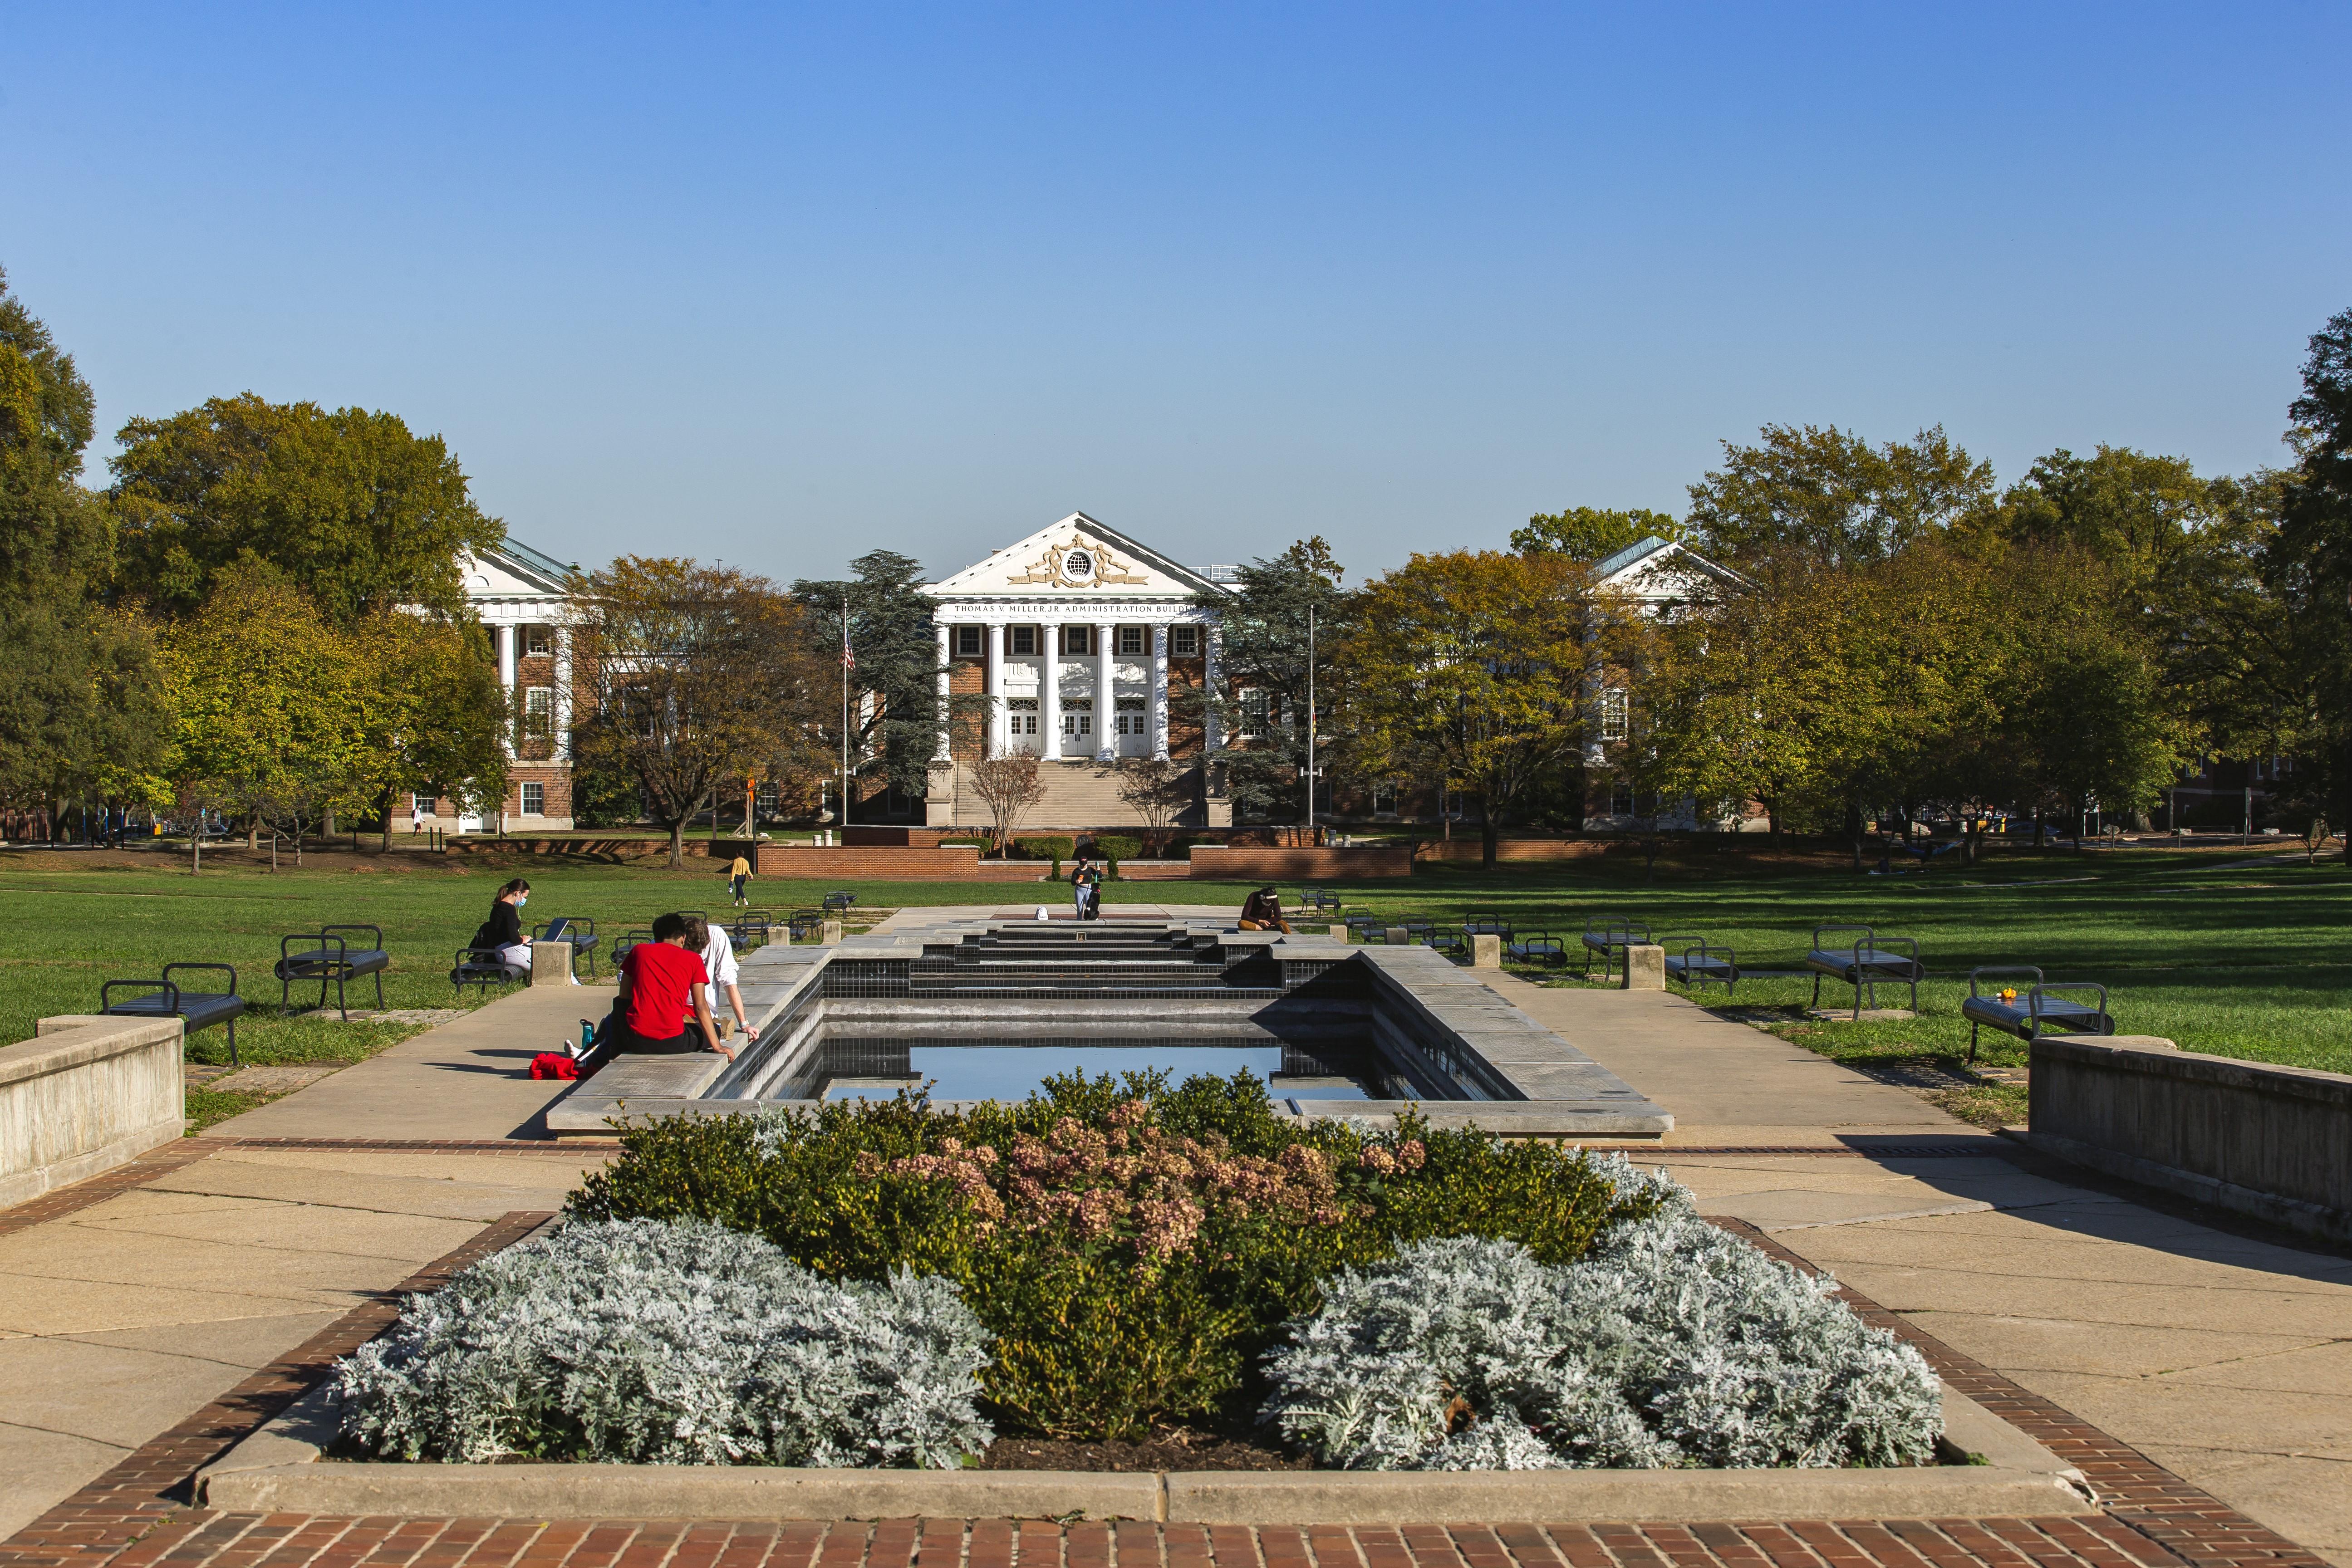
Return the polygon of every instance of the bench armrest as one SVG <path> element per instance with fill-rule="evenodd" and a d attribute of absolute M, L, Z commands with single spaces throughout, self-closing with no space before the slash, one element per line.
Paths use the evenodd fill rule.
<path fill-rule="evenodd" d="M 1832 950 L 1822 939 L 1825 933 L 1856 932 L 1861 934 L 1864 941 L 1853 945 L 1858 951 L 1874 944 L 1875 936 L 1873 927 L 1865 925 L 1820 925 L 1813 928 L 1811 947 L 1817 952 Z"/>
<path fill-rule="evenodd" d="M 175 972 L 187 970 L 215 971 L 227 974 L 228 985 L 226 992 L 210 994 L 236 994 L 238 983 L 236 969 L 226 963 L 194 961 L 183 961 L 164 965 L 163 977 L 168 982 Z"/>
<path fill-rule="evenodd" d="M 2043 998 L 2063 991 L 2096 991 L 2098 1011 L 2103 1017 L 2108 1013 L 2108 989 L 2104 984 L 2096 982 L 2052 982 L 2036 986 L 2029 995 L 2029 1000 L 2033 1017 L 2039 1018 L 2042 1014 L 2042 1002 Z"/>
<path fill-rule="evenodd" d="M 371 936 L 370 949 L 383 950 L 383 940 L 381 927 L 372 925 L 341 924 L 325 925 L 320 928 L 321 935 L 343 932 L 356 933 L 364 932 Z"/>
<path fill-rule="evenodd" d="M 166 1008 L 176 1015 L 180 1007 L 181 993 L 178 987 L 168 979 L 117 979 L 104 982 L 101 988 L 101 1014 L 107 1013 L 111 1007 L 110 993 L 116 987 L 141 987 L 159 989 L 166 996 Z"/>
<path fill-rule="evenodd" d="M 1888 953 L 1892 956 L 1901 956 L 1916 964 L 1918 960 L 1918 944 L 1916 939 L 1895 936 L 1880 937 L 1874 935 L 1867 943 L 1858 946 L 1855 951 L 1857 961 L 1862 961 L 1864 954 Z M 1895 952 L 1895 948 L 1908 951 Z"/>
<path fill-rule="evenodd" d="M 345 962 L 348 958 L 348 946 L 343 937 L 334 933 L 338 930 L 350 928 L 322 927 L 318 932 L 291 934 L 281 937 L 281 956 L 279 963 L 282 967 L 294 955 L 293 946 L 298 943 L 315 945 L 312 949 L 323 959 L 331 957 L 334 962 Z M 327 950 L 330 944 L 333 945 L 334 951 L 331 956 Z"/>
<path fill-rule="evenodd" d="M 1971 997 L 1979 996 L 1978 985 L 1981 977 L 2002 976 L 2031 977 L 2035 988 L 2042 987 L 2043 976 L 2040 967 L 2029 966 L 1988 966 L 1971 969 L 1969 977 Z"/>

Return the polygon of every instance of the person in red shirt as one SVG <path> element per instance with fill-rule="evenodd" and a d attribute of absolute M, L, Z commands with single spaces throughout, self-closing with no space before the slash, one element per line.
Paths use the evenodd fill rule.
<path fill-rule="evenodd" d="M 719 1040 L 708 1003 L 709 976 L 701 956 L 687 947 L 690 925 L 683 915 L 664 914 L 653 923 L 654 941 L 635 946 L 620 966 L 618 998 L 611 1025 L 614 1036 L 608 1049 L 625 1053 L 681 1053 L 708 1049 L 733 1059 L 734 1052 Z"/>

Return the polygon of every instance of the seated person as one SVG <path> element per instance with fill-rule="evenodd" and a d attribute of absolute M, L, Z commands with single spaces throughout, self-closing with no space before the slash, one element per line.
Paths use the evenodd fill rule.
<path fill-rule="evenodd" d="M 689 917 L 674 913 L 658 915 L 652 925 L 654 940 L 635 945 L 619 967 L 619 999 L 605 1024 L 602 1044 L 606 1051 L 626 1053 L 684 1053 L 707 1049 L 733 1060 L 734 1051 L 719 1040 L 709 1007 L 709 975 L 701 956 L 688 948 Z"/>
<path fill-rule="evenodd" d="M 742 1031 L 746 1043 L 756 1042 L 756 1031 L 748 1023 L 740 989 L 740 967 L 728 930 L 698 915 L 688 915 L 687 950 L 701 955 L 714 995 L 723 995 L 731 1012 L 733 1026 Z M 720 1017 L 719 1026 L 722 1039 L 726 1038 L 729 1020 Z"/>
<path fill-rule="evenodd" d="M 1283 917 L 1278 894 L 1274 887 L 1266 886 L 1251 894 L 1243 908 L 1238 928 L 1245 931 L 1274 930 L 1288 935 L 1291 929 Z"/>
<path fill-rule="evenodd" d="M 471 945 L 478 949 L 496 949 L 497 961 L 527 970 L 531 966 L 530 939 L 521 929 L 520 911 L 527 903 L 530 884 L 518 877 L 504 883 L 496 895 L 488 917 L 478 929 Z"/>

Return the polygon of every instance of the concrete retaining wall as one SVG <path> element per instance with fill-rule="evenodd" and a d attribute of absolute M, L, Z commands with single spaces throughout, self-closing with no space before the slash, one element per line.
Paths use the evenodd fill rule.
<path fill-rule="evenodd" d="M 1399 844 L 1342 848 L 1193 846 L 1190 852 L 1191 876 L 1199 880 L 1286 882 L 1410 877 L 1412 864 L 1407 846 Z"/>
<path fill-rule="evenodd" d="M 35 1040 L 0 1048 L 0 1208 L 26 1201 L 49 1190 L 100 1173 L 181 1136 L 184 1126 L 181 1020 L 68 1015 L 39 1019 Z"/>
<path fill-rule="evenodd" d="M 2074 1162 L 2312 1234 L 2352 1241 L 2352 1077 L 2084 1037 L 2044 1038 L 2032 1044 L 2030 1144 Z"/>

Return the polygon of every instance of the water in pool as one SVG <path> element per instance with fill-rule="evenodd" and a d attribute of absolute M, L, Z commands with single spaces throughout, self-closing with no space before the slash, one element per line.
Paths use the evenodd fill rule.
<path fill-rule="evenodd" d="M 1365 1099 L 1367 1090 L 1350 1075 L 1348 1061 L 1316 1056 L 1258 1039 L 1230 1041 L 1063 1040 L 980 1040 L 948 1044 L 934 1040 L 828 1040 L 824 1099 L 884 1098 L 929 1079 L 933 1099 L 1022 1101 L 1051 1076 L 1079 1071 L 1094 1076 L 1159 1069 L 1175 1084 L 1196 1075 L 1228 1077 L 1244 1069 L 1272 1084 L 1272 1092 L 1318 1099 Z"/>

